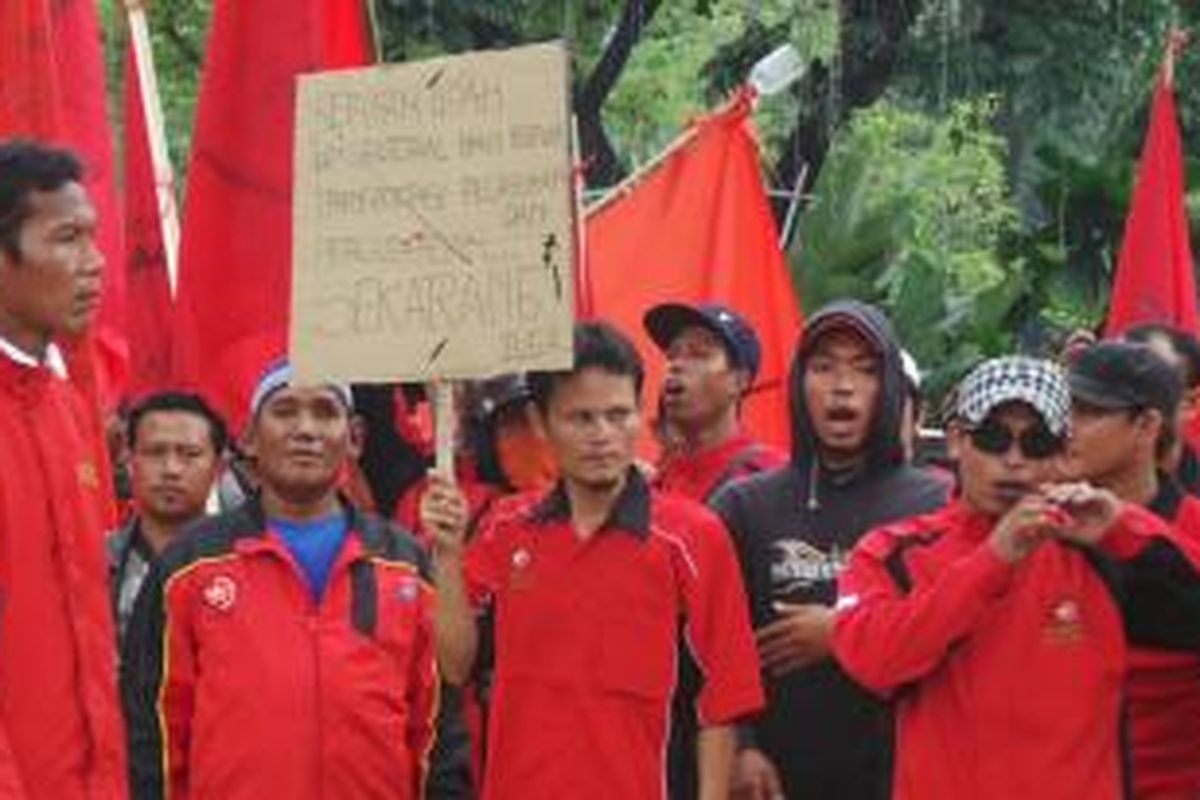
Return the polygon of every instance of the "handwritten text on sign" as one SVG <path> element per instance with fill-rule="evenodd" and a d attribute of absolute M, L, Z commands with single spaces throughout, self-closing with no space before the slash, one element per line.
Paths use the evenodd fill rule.
<path fill-rule="evenodd" d="M 507 51 L 477 53 L 425 62 L 307 76 L 300 80 L 297 127 L 291 356 L 300 374 L 312 378 L 370 381 L 482 376 L 507 371 L 570 366 L 574 243 L 566 53 L 560 45 L 539 45 Z"/>

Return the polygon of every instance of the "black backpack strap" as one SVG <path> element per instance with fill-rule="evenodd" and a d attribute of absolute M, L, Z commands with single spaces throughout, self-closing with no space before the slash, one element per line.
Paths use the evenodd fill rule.
<path fill-rule="evenodd" d="M 751 442 L 730 459 L 709 488 L 701 502 L 707 505 L 714 495 L 729 482 L 738 475 L 741 470 L 752 463 L 755 458 L 768 452 L 768 447 L 758 442 Z"/>
<path fill-rule="evenodd" d="M 352 627 L 365 636 L 373 637 L 376 629 L 378 610 L 377 580 L 374 563 L 366 559 L 360 559 L 353 562 L 350 566 L 351 590 L 351 606 L 350 613 Z"/>

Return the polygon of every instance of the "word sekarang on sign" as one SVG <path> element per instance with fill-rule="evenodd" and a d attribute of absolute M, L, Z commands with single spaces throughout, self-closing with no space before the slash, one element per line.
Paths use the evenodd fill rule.
<path fill-rule="evenodd" d="M 294 234 L 290 356 L 301 378 L 366 382 L 478 377 L 517 370 L 570 368 L 572 351 L 573 267 L 576 251 L 567 54 L 562 44 L 545 44 L 505 51 L 480 52 L 422 62 L 308 75 L 299 80 L 295 155 Z"/>

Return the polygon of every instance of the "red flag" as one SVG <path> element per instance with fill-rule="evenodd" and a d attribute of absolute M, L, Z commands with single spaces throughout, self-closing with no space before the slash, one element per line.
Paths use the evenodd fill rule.
<path fill-rule="evenodd" d="M 135 398 L 171 386 L 171 300 L 160 214 L 148 129 L 138 82 L 136 59 L 132 37 L 127 46 L 124 83 L 125 155 L 125 260 L 128 300 L 128 324 L 131 365 L 129 392 Z"/>
<path fill-rule="evenodd" d="M 98 368 L 95 372 L 96 390 L 107 408 L 114 407 L 128 370 L 128 353 L 124 322 L 125 296 L 121 257 L 121 228 L 113 174 L 113 156 L 107 114 L 101 30 L 95 0 L 3 0 L 0 4 L 0 137 L 24 136 L 58 144 L 76 152 L 85 167 L 85 185 L 100 217 L 96 243 L 107 260 L 102 301 L 93 331 Z"/>
<path fill-rule="evenodd" d="M 181 379 L 200 388 L 236 428 L 243 420 L 253 386 L 267 362 L 286 352 L 291 273 L 292 171 L 295 82 L 299 74 L 324 68 L 365 64 L 371 60 L 362 0 L 218 0 L 215 6 L 199 96 L 184 212 L 177 299 L 176 366 Z"/>
<path fill-rule="evenodd" d="M 1185 207 L 1182 151 L 1172 84 L 1168 69 L 1163 69 L 1156 83 L 1147 131 L 1133 190 L 1111 296 L 1105 335 L 1114 336 L 1140 322 L 1162 322 L 1199 334 L 1194 268 Z"/>
<path fill-rule="evenodd" d="M 745 90 L 724 107 L 692 124 L 691 136 L 627 194 L 589 213 L 586 225 L 581 313 L 609 320 L 633 339 L 647 361 L 647 386 L 657 393 L 665 363 L 642 328 L 642 316 L 650 307 L 664 301 L 719 301 L 735 309 L 754 326 L 762 346 L 762 360 L 756 386 L 743 408 L 743 419 L 749 431 L 767 442 L 785 447 L 790 443 L 790 426 L 786 403 L 788 365 L 802 319 L 762 183 L 757 147 L 749 127 L 751 95 Z"/>

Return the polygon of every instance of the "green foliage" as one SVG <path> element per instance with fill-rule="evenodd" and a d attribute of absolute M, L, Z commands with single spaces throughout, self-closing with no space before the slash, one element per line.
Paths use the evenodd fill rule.
<path fill-rule="evenodd" d="M 156 0 L 149 4 L 148 20 L 169 150 L 177 172 L 180 176 L 188 154 L 206 30 L 213 0 Z M 124 67 L 128 29 L 122 0 L 100 0 L 101 19 L 106 31 L 106 54 L 111 115 L 119 132 L 123 123 L 120 101 L 123 89 Z"/>
<path fill-rule="evenodd" d="M 805 306 L 810 310 L 836 297 L 852 296 L 878 303 L 891 311 L 904 342 L 924 367 L 931 370 L 934 389 L 983 353 L 1010 348 L 1013 339 L 1005 323 L 1026 279 L 1018 264 L 1007 263 L 998 256 L 1003 242 L 1017 230 L 1018 213 L 1009 196 L 1004 167 L 1005 142 L 989 128 L 995 100 L 991 98 L 954 104 L 943 118 L 889 100 L 855 114 L 832 148 L 816 186 L 816 200 L 803 219 L 793 259 L 799 265 L 795 276 Z"/>
<path fill-rule="evenodd" d="M 654 157 L 690 118 L 717 104 L 765 53 L 790 40 L 825 82 L 812 81 L 761 103 L 754 116 L 767 165 L 802 151 L 794 134 L 831 133 L 832 144 L 790 254 L 806 306 L 847 294 L 881 302 L 923 365 L 943 383 L 967 360 L 1016 348 L 1045 351 L 1065 331 L 1102 320 L 1146 116 L 1151 81 L 1162 56 L 1165 32 L 1173 25 L 1200 28 L 1200 4 L 1166 0 L 877 0 L 871 3 L 801 0 L 646 0 L 655 8 L 602 111 L 605 127 L 622 163 L 631 166 Z M 395 61 L 563 37 L 572 43 L 578 82 L 592 73 L 628 0 L 373 0 L 384 59 Z M 153 0 L 150 21 L 172 155 L 180 169 L 187 153 L 206 26 L 214 0 Z M 1190 170 L 1188 206 L 1195 236 L 1200 233 L 1200 46 L 1193 44 L 1177 66 L 1180 117 Z M 905 21 L 898 60 L 865 77 L 885 87 L 883 99 L 840 123 L 854 88 L 846 85 L 847 66 L 886 43 L 885 20 Z M 111 91 L 118 104 L 125 32 L 118 0 L 99 0 L 109 32 Z M 789 183 L 792 175 L 773 176 L 769 183 Z"/>

